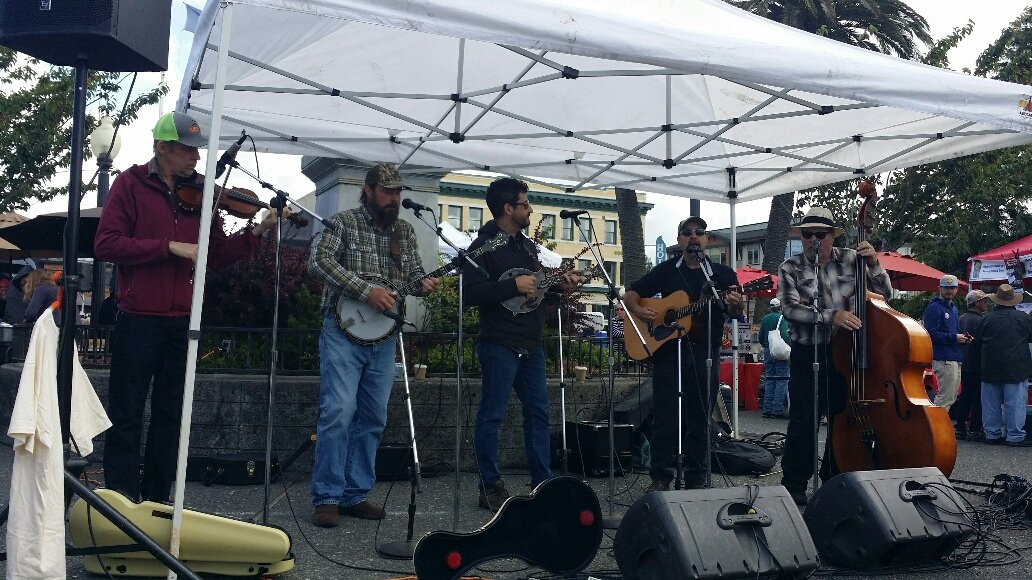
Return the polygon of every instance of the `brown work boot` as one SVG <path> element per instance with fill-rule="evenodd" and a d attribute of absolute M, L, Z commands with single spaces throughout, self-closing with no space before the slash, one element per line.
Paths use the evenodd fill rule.
<path fill-rule="evenodd" d="M 337 506 L 333 504 L 322 504 L 314 507 L 312 518 L 312 523 L 317 526 L 327 528 L 337 527 L 339 523 L 339 516 Z"/>
<path fill-rule="evenodd" d="M 478 506 L 496 513 L 501 506 L 510 495 L 506 489 L 503 481 L 500 480 L 495 483 L 483 486 L 479 493 Z"/>
<path fill-rule="evenodd" d="M 670 483 L 657 479 L 653 479 L 651 484 L 645 489 L 645 493 L 648 493 L 662 491 L 670 491 Z"/>
<path fill-rule="evenodd" d="M 385 510 L 379 506 L 366 500 L 352 506 L 338 508 L 341 514 L 356 518 L 372 520 L 379 520 L 385 518 Z"/>

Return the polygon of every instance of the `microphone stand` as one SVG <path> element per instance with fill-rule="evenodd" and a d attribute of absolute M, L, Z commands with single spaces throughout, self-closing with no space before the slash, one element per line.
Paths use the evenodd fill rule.
<path fill-rule="evenodd" d="M 626 306 L 616 289 L 615 284 L 604 266 L 604 262 L 597 245 L 592 242 L 592 232 L 582 228 L 577 215 L 571 215 L 571 219 L 575 222 L 585 244 L 589 247 L 596 262 L 600 268 L 608 288 L 607 296 L 609 308 L 608 349 L 609 349 L 608 364 L 609 392 L 608 409 L 609 471 L 607 497 L 607 504 L 608 516 L 603 518 L 602 525 L 604 529 L 618 529 L 623 516 L 615 516 L 613 512 L 613 505 L 615 486 L 615 428 L 614 424 L 615 372 L 614 342 L 612 330 L 612 325 L 615 313 L 615 302 L 619 302 L 620 306 L 627 312 Z M 627 317 L 641 340 L 645 342 L 639 330 L 631 317 Z"/>
<path fill-rule="evenodd" d="M 489 278 L 488 272 L 471 258 L 466 250 L 458 248 L 444 235 L 441 227 L 436 224 L 436 215 L 432 224 L 421 216 L 422 208 L 412 207 L 415 215 L 418 219 L 436 232 L 437 236 L 456 252 L 456 256 L 451 262 L 457 269 L 459 274 L 458 287 L 458 314 L 456 378 L 455 437 L 455 457 L 453 501 L 453 531 L 459 531 L 459 521 L 461 478 L 460 464 L 461 460 L 461 417 L 462 385 L 464 360 L 463 335 L 464 287 L 464 277 L 466 268 L 472 267 L 477 273 L 485 279 Z M 434 211 L 429 210 L 432 216 Z"/>
<path fill-rule="evenodd" d="M 568 460 L 569 452 L 567 438 L 565 400 L 565 390 L 566 386 L 564 368 L 562 317 L 563 296 L 560 292 L 557 299 L 558 337 L 560 388 L 560 414 L 561 440 L 562 448 L 560 452 L 561 462 L 561 471 L 563 475 L 569 475 Z"/>
<path fill-rule="evenodd" d="M 407 533 L 405 541 L 386 543 L 376 548 L 377 553 L 384 558 L 390 559 L 407 560 L 413 558 L 416 542 L 413 541 L 414 533 L 414 522 L 417 509 L 416 495 L 422 492 L 421 483 L 421 470 L 417 446 L 417 439 L 411 400 L 411 396 L 403 338 L 403 332 L 399 329 L 398 336 L 398 342 L 404 374 L 405 398 L 410 431 L 410 439 L 412 450 L 413 465 L 410 469 L 411 481 L 410 500 L 408 508 Z M 407 320 L 405 324 L 412 325 Z"/>
<path fill-rule="evenodd" d="M 813 348 L 814 359 L 812 364 L 813 380 L 813 468 L 812 482 L 814 494 L 819 488 L 819 451 L 818 438 L 820 426 L 819 387 L 820 383 L 819 379 L 820 367 L 819 357 L 821 325 L 825 323 L 822 319 L 821 301 L 823 288 L 821 277 L 820 254 L 820 241 L 815 238 L 811 246 L 814 250 L 815 290 L 812 307 L 815 314 Z"/>
<path fill-rule="evenodd" d="M 682 489 L 683 479 L 684 460 L 683 443 L 684 438 L 683 415 L 683 351 L 682 351 L 684 332 L 684 327 L 677 322 L 670 325 L 678 333 L 677 342 L 677 362 L 678 366 L 677 373 L 678 397 L 677 410 L 678 408 L 677 435 L 678 441 L 674 485 L 674 489 L 678 490 Z"/>
<path fill-rule="evenodd" d="M 706 488 L 712 488 L 712 431 L 710 423 L 712 419 L 713 396 L 712 389 L 713 365 L 712 348 L 714 316 L 713 305 L 717 304 L 719 313 L 725 311 L 720 297 L 712 280 L 712 268 L 702 251 L 694 251 L 700 264 L 700 268 L 706 280 L 705 284 L 714 297 L 707 307 L 707 324 L 706 383 L 704 387 L 706 395 L 706 409 L 704 413 L 706 425 L 706 454 L 705 458 L 706 472 Z"/>
<path fill-rule="evenodd" d="M 262 524 L 268 524 L 269 493 L 272 474 L 272 467 L 273 423 L 278 361 L 278 340 L 281 275 L 281 253 L 283 210 L 288 202 L 320 222 L 327 228 L 333 230 L 337 227 L 329 220 L 320 216 L 296 202 L 285 192 L 262 180 L 256 175 L 244 168 L 234 159 L 225 160 L 230 172 L 235 168 L 256 180 L 261 186 L 274 192 L 276 196 L 268 203 L 277 214 L 274 271 L 275 271 L 273 313 L 271 328 L 270 353 L 268 380 L 267 426 L 262 517 Z M 225 176 L 228 181 L 229 174 Z"/>

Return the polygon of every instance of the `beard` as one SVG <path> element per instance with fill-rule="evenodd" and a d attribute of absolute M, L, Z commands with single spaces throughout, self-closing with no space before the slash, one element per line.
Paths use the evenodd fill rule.
<path fill-rule="evenodd" d="M 399 213 L 398 206 L 394 205 L 377 206 L 370 203 L 369 209 L 375 220 L 385 226 L 388 226 L 397 220 Z"/>

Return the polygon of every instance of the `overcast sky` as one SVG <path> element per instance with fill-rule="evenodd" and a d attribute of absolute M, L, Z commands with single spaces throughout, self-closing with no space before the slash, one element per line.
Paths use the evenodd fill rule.
<path fill-rule="evenodd" d="M 1001 30 L 1018 17 L 1027 5 L 1027 0 L 908 0 L 909 4 L 928 20 L 932 36 L 937 39 L 970 20 L 975 22 L 974 32 L 949 54 L 952 69 L 973 68 L 978 55 L 999 36 Z M 173 0 L 168 81 L 172 88 L 163 108 L 166 113 L 174 107 L 193 34 L 182 30 L 185 17 L 184 0 Z M 136 123 L 119 131 L 123 138 L 121 151 L 114 162 L 115 167 L 122 169 L 147 160 L 150 156 L 151 142 L 150 131 L 159 115 L 159 108 L 155 106 L 142 110 Z M 645 243 L 653 244 L 657 236 L 662 235 L 669 241 L 673 236 L 678 221 L 687 215 L 688 202 L 684 198 L 649 193 L 646 200 L 656 206 L 646 217 Z M 262 178 L 297 197 L 313 190 L 313 184 L 300 173 L 300 158 L 296 156 L 262 154 L 260 166 Z M 766 221 L 771 201 L 767 199 L 738 204 L 737 223 L 743 225 Z M 728 227 L 730 223 L 727 204 L 703 202 L 701 211 L 712 229 Z M 67 198 L 63 197 L 44 203 L 37 203 L 26 213 L 30 215 L 67 210 Z M 161 77 L 156 73 L 142 73 L 138 79 L 136 92 L 156 85 Z M 251 179 L 237 172 L 231 180 L 230 185 L 255 188 Z M 255 158 L 241 150 L 239 161 L 251 170 L 255 170 Z M 96 207 L 96 194 L 88 194 L 83 201 L 82 207 Z M 95 163 L 88 162 L 83 174 L 87 180 L 96 170 Z M 203 0 L 189 0 L 190 5 L 203 6 Z M 199 167 L 204 170 L 204 150 Z M 67 171 L 58 177 L 67 181 Z"/>

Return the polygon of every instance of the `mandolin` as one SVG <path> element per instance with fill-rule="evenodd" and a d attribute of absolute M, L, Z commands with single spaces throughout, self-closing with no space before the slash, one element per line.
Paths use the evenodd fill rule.
<path fill-rule="evenodd" d="M 630 315 L 640 330 L 645 340 L 644 345 L 633 330 L 625 331 L 625 348 L 629 357 L 635 360 L 644 360 L 666 342 L 677 338 L 679 327 L 681 332 L 685 334 L 690 330 L 693 316 L 707 307 L 712 300 L 712 296 L 708 295 L 703 299 L 693 302 L 687 292 L 679 290 L 663 298 L 642 298 L 639 305 L 652 309 L 657 314 L 652 322 L 643 320 L 631 313 L 620 311 L 623 317 Z M 763 291 L 773 287 L 773 280 L 769 274 L 746 283 L 741 290 L 743 294 Z M 726 292 L 718 292 L 722 299 Z"/>
<path fill-rule="evenodd" d="M 603 277 L 600 267 L 596 264 L 587 272 L 581 272 L 573 269 L 572 260 L 569 264 L 556 270 L 550 274 L 546 274 L 544 269 L 533 271 L 522 268 L 513 268 L 505 272 L 499 277 L 500 281 L 514 278 L 521 275 L 530 275 L 535 276 L 536 280 L 535 292 L 530 295 L 518 295 L 503 301 L 502 305 L 514 314 L 521 314 L 531 312 L 537 308 L 544 301 L 545 295 L 549 288 L 562 282 L 564 276 L 568 273 L 574 272 L 579 273 L 588 281 Z"/>

